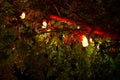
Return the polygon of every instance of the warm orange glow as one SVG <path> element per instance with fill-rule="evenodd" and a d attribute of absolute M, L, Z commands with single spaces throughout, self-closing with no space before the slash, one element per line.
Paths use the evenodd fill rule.
<path fill-rule="evenodd" d="M 92 38 L 90 38 L 89 41 L 92 42 L 93 42 Z"/>
<path fill-rule="evenodd" d="M 47 23 L 46 20 L 45 21 L 44 19 L 42 24 L 43 24 L 42 28 L 46 28 L 47 27 Z"/>
<path fill-rule="evenodd" d="M 83 47 L 87 47 L 89 45 L 87 37 L 84 35 L 82 37 L 82 43 Z"/>
<path fill-rule="evenodd" d="M 20 16 L 21 19 L 25 19 L 25 14 L 26 16 L 25 12 L 22 12 L 22 14 Z"/>
<path fill-rule="evenodd" d="M 64 42 L 67 43 L 69 42 L 69 36 L 67 34 L 64 38 Z"/>

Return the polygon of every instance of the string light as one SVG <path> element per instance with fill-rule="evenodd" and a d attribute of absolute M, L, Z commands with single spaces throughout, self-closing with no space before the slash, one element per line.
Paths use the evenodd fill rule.
<path fill-rule="evenodd" d="M 12 49 L 13 50 L 15 50 L 16 49 L 16 45 L 14 45 Z"/>
<path fill-rule="evenodd" d="M 77 29 L 80 29 L 80 26 L 77 26 Z"/>
<path fill-rule="evenodd" d="M 43 23 L 42 27 L 43 29 L 47 27 L 47 23 L 46 20 L 43 20 L 43 21 L 42 25 Z"/>
<path fill-rule="evenodd" d="M 91 37 L 89 40 L 92 44 L 93 41 Z"/>
<path fill-rule="evenodd" d="M 21 19 L 25 19 L 25 15 L 26 16 L 25 12 L 22 12 L 22 14 L 20 16 Z"/>
<path fill-rule="evenodd" d="M 89 44 L 88 45 L 88 40 L 86 36 L 84 34 L 82 37 L 82 43 L 83 47 L 87 47 Z"/>

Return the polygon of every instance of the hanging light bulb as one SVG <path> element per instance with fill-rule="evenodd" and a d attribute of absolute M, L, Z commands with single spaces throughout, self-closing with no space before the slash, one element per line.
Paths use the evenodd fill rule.
<path fill-rule="evenodd" d="M 46 28 L 47 27 L 47 23 L 46 20 L 43 20 L 43 21 L 42 25 L 43 23 L 42 28 Z"/>
<path fill-rule="evenodd" d="M 20 16 L 21 19 L 25 19 L 25 15 L 26 16 L 25 12 L 22 12 L 22 14 Z"/>
<path fill-rule="evenodd" d="M 89 40 L 92 44 L 93 41 L 91 37 Z"/>
<path fill-rule="evenodd" d="M 87 47 L 89 45 L 87 37 L 84 35 L 82 35 L 82 43 L 83 47 Z"/>
<path fill-rule="evenodd" d="M 12 49 L 13 50 L 15 50 L 16 49 L 16 45 L 14 45 Z"/>
<path fill-rule="evenodd" d="M 80 29 L 80 26 L 77 26 L 77 29 Z"/>

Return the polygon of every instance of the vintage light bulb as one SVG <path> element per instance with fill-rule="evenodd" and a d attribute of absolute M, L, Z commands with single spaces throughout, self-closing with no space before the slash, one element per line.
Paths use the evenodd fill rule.
<path fill-rule="evenodd" d="M 77 29 L 80 29 L 80 26 L 77 26 Z"/>
<path fill-rule="evenodd" d="M 20 16 L 21 19 L 25 19 L 25 15 L 26 16 L 25 12 L 22 12 L 22 14 Z"/>
<path fill-rule="evenodd" d="M 43 23 L 42 28 L 46 28 L 47 27 L 47 23 L 46 20 L 43 20 L 43 21 L 42 25 Z"/>
<path fill-rule="evenodd" d="M 91 37 L 89 40 L 92 44 L 93 41 Z"/>
<path fill-rule="evenodd" d="M 82 35 L 82 43 L 83 47 L 87 47 L 89 45 L 87 37 L 84 35 Z"/>

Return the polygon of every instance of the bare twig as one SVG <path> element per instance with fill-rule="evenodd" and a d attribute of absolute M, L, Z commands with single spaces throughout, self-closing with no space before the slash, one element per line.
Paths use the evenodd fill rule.
<path fill-rule="evenodd" d="M 53 6 L 57 12 L 60 17 L 61 15 L 58 9 L 55 4 L 51 1 L 53 5 Z"/>

